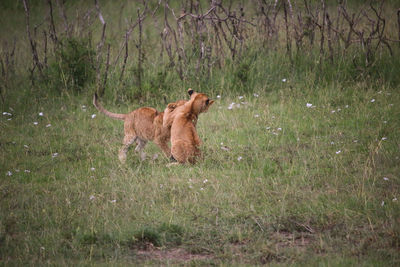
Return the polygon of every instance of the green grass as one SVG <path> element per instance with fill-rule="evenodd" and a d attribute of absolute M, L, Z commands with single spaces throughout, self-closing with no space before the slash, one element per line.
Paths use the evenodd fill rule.
<path fill-rule="evenodd" d="M 395 89 L 374 90 L 367 88 L 363 90 L 345 89 L 339 91 L 333 86 L 316 91 L 291 89 L 289 78 L 280 91 L 271 92 L 259 91 L 259 98 L 248 94 L 239 100 L 238 95 L 228 93 L 216 102 L 209 112 L 200 116 L 197 129 L 203 141 L 204 158 L 197 165 L 166 167 L 168 160 L 162 157 L 159 149 L 153 143 L 146 147 L 149 159 L 142 162 L 132 149 L 128 155 L 128 164 L 122 165 L 118 162 L 117 155 L 122 137 L 122 123 L 99 114 L 92 120 L 91 115 L 97 113 L 90 103 L 90 97 L 62 97 L 50 102 L 36 102 L 21 112 L 14 108 L 11 122 L 5 115 L 1 119 L 1 193 L 1 257 L 4 264 L 67 264 L 73 262 L 123 264 L 127 262 L 186 262 L 181 258 L 161 259 L 150 255 L 143 259 L 138 254 L 148 243 L 167 251 L 178 247 L 193 255 L 206 255 L 202 258 L 193 260 L 193 264 L 224 263 L 260 264 L 269 262 L 346 265 L 359 264 L 398 264 L 399 233 L 399 202 L 394 200 L 399 196 L 399 97 Z M 228 106 L 232 103 L 247 102 L 229 111 Z M 161 156 L 154 161 L 149 158 L 157 153 Z M 312 103 L 316 108 L 307 108 L 305 103 Z M 222 142 L 230 151 L 221 150 Z"/>
<path fill-rule="evenodd" d="M 123 165 L 117 159 L 123 136 L 123 124 L 98 113 L 91 103 L 96 86 L 89 80 L 78 90 L 74 90 L 74 81 L 64 86 L 55 67 L 49 70 L 48 79 L 35 78 L 32 86 L 27 68 L 31 59 L 30 48 L 25 36 L 22 5 L 9 2 L 3 4 L 7 9 L 0 11 L 4 32 L 14 35 L 17 41 L 15 64 L 9 73 L 0 112 L 11 112 L 0 116 L 0 265 L 10 266 L 41 265 L 174 265 L 195 266 L 199 265 L 346 266 L 399 266 L 400 230 L 400 115 L 399 74 L 398 48 L 393 46 L 394 56 L 390 57 L 385 49 L 379 50 L 371 67 L 363 66 L 363 51 L 355 49 L 344 55 L 338 54 L 333 64 L 327 60 L 319 64 L 319 50 L 307 49 L 293 54 L 293 63 L 288 59 L 282 42 L 276 49 L 261 48 L 256 37 L 235 61 L 225 58 L 223 68 L 213 67 L 210 74 L 196 70 L 196 59 L 185 67 L 186 78 L 183 82 L 165 57 L 159 56 L 159 31 L 145 26 L 144 49 L 147 56 L 143 64 L 142 91 L 136 85 L 136 51 L 133 45 L 123 81 L 118 81 L 122 64 L 112 65 L 104 96 L 100 100 L 107 109 L 114 112 L 125 113 L 142 106 L 151 106 L 163 111 L 167 103 L 187 97 L 186 91 L 188 87 L 207 94 L 216 101 L 206 114 L 200 114 L 197 130 L 202 141 L 203 158 L 194 165 L 167 166 L 169 162 L 155 144 L 146 145 L 147 160 L 142 161 L 132 148 L 128 153 L 127 164 Z M 120 6 L 100 1 L 110 30 L 107 41 L 112 45 L 111 58 L 115 58 L 124 30 L 118 23 Z M 40 23 L 43 18 L 43 4 L 32 2 L 32 23 Z M 136 13 L 135 4 L 127 4 L 123 10 L 124 18 Z M 67 5 L 67 12 L 76 15 L 78 2 L 72 2 Z M 94 40 L 98 39 L 99 24 L 93 26 Z M 391 19 L 387 25 L 391 34 L 396 33 Z M 83 13 L 90 4 L 82 4 L 77 13 Z M 49 51 L 49 63 L 58 62 Z M 56 23 L 60 29 L 62 25 L 57 16 Z"/>

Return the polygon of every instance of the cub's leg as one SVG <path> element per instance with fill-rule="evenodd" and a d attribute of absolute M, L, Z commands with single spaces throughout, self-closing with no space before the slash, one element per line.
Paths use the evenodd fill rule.
<path fill-rule="evenodd" d="M 129 146 L 133 144 L 138 138 L 137 136 L 133 135 L 126 135 L 124 138 L 123 142 L 123 146 L 121 148 L 119 152 L 119 161 L 120 159 L 121 163 L 125 163 L 126 162 L 127 152 L 129 148 Z"/>
<path fill-rule="evenodd" d="M 143 150 L 147 143 L 147 141 L 140 138 L 137 138 L 136 141 L 137 145 L 135 149 L 136 152 L 139 152 L 141 160 L 145 160 L 146 156 L 146 154 Z"/>

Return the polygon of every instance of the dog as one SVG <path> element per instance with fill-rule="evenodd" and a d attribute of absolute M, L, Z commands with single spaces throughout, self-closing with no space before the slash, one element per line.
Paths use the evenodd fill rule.
<path fill-rule="evenodd" d="M 171 158 L 171 153 L 168 144 L 170 137 L 170 131 L 171 125 L 167 124 L 163 125 L 164 112 L 160 112 L 153 108 L 149 107 L 143 107 L 126 114 L 113 113 L 107 110 L 100 105 L 97 94 L 95 92 L 93 99 L 93 104 L 97 109 L 100 112 L 111 118 L 124 121 L 124 134 L 123 145 L 119 151 L 119 159 L 122 163 L 126 163 L 127 152 L 130 146 L 131 145 L 136 142 L 137 144 L 135 151 L 139 152 L 142 159 L 146 158 L 143 150 L 148 141 L 152 141 L 159 146 L 164 153 L 166 157 Z M 168 112 L 172 113 L 174 109 L 186 103 L 186 100 L 181 100 L 169 104 Z"/>
<path fill-rule="evenodd" d="M 180 163 L 186 163 L 188 162 L 194 164 L 196 160 L 201 154 L 200 148 L 201 142 L 196 130 L 196 124 L 200 113 L 207 112 L 209 108 L 214 102 L 206 94 L 194 92 L 190 87 L 188 93 L 190 96 L 190 100 L 179 106 L 172 104 L 167 106 L 172 109 L 168 113 L 164 112 L 164 121 L 167 125 L 172 121 L 170 134 L 171 136 L 171 154 L 176 161 Z"/>

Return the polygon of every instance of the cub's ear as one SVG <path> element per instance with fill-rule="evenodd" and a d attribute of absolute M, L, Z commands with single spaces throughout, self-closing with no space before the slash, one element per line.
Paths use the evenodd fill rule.
<path fill-rule="evenodd" d="M 191 88 L 189 88 L 188 91 L 187 91 L 190 96 L 193 94 L 194 90 Z"/>
<path fill-rule="evenodd" d="M 215 101 L 214 100 L 210 100 L 208 104 L 208 106 L 211 106 Z"/>

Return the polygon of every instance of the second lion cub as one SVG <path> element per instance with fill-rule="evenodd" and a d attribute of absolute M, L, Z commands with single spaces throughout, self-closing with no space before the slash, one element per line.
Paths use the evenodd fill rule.
<path fill-rule="evenodd" d="M 195 163 L 196 157 L 200 156 L 200 151 L 199 146 L 202 144 L 196 130 L 196 122 L 200 113 L 207 112 L 209 108 L 215 101 L 210 100 L 206 94 L 194 92 L 191 88 L 187 91 L 191 97 L 189 101 L 179 107 L 175 107 L 175 109 L 166 115 L 164 115 L 164 122 L 170 122 L 172 119 L 171 134 L 171 155 L 180 163 Z"/>

